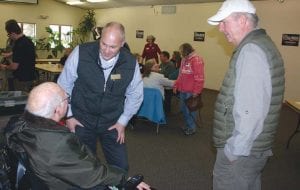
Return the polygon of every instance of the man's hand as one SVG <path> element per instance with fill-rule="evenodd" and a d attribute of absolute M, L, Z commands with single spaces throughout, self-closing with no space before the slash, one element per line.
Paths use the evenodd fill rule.
<path fill-rule="evenodd" d="M 176 94 L 177 94 L 177 89 L 175 88 L 173 88 L 173 93 Z"/>
<path fill-rule="evenodd" d="M 0 70 L 5 70 L 7 66 L 3 64 L 0 64 Z"/>
<path fill-rule="evenodd" d="M 139 190 L 151 190 L 149 185 L 143 182 L 142 182 L 139 184 L 138 185 L 136 188 Z"/>
<path fill-rule="evenodd" d="M 82 127 L 84 127 L 78 120 L 73 117 L 71 118 L 66 120 L 66 125 L 69 129 L 71 132 L 75 133 L 75 127 L 78 125 Z"/>
<path fill-rule="evenodd" d="M 125 141 L 125 126 L 124 126 L 121 124 L 120 123 L 116 123 L 116 124 L 112 126 L 107 130 L 111 130 L 116 129 L 118 134 L 117 141 L 118 143 L 123 144 Z"/>

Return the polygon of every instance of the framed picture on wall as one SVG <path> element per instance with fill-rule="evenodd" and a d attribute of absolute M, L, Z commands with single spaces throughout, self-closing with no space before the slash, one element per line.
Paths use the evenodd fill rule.
<path fill-rule="evenodd" d="M 3 2 L 20 3 L 25 3 L 34 4 L 38 4 L 38 0 L 0 0 L 0 3 Z"/>
<path fill-rule="evenodd" d="M 142 30 L 136 30 L 136 38 L 143 38 L 144 36 L 144 31 Z"/>
<path fill-rule="evenodd" d="M 205 32 L 194 32 L 194 41 L 204 41 L 205 39 Z"/>
<path fill-rule="evenodd" d="M 299 34 L 282 34 L 282 45 L 285 46 L 298 46 L 299 44 Z"/>

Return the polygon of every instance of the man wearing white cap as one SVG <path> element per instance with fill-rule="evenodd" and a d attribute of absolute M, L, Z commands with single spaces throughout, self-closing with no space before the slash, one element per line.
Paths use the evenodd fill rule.
<path fill-rule="evenodd" d="M 220 31 L 224 33 L 227 40 L 236 47 L 231 58 L 229 68 L 226 74 L 217 99 L 215 106 L 214 126 L 213 135 L 214 144 L 217 149 L 217 155 L 213 175 L 213 190 L 261 190 L 261 173 L 267 161 L 268 157 L 272 155 L 272 146 L 278 123 L 284 90 L 284 70 L 283 61 L 281 56 L 275 45 L 266 33 L 266 31 L 257 27 L 258 21 L 255 8 L 251 2 L 247 0 L 226 0 L 216 14 L 208 19 L 208 23 L 212 25 L 218 25 Z"/>

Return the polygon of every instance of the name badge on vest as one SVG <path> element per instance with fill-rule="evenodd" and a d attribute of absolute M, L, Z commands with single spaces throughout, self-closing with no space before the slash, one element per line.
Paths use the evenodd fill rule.
<path fill-rule="evenodd" d="M 111 80 L 120 80 L 121 79 L 121 75 L 119 74 L 112 74 L 111 76 Z"/>

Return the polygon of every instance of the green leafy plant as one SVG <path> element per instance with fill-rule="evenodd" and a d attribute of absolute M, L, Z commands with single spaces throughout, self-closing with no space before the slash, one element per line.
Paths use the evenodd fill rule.
<path fill-rule="evenodd" d="M 36 44 L 36 49 L 39 50 L 47 50 L 48 52 L 51 51 L 51 54 L 56 58 L 58 54 L 58 52 L 63 52 L 64 48 L 64 47 L 61 42 L 59 37 L 59 33 L 58 32 L 54 32 L 50 27 L 45 27 L 46 32 L 49 34 L 48 37 L 43 38 L 35 40 Z"/>
<path fill-rule="evenodd" d="M 91 35 L 92 31 L 96 25 L 95 13 L 94 10 L 87 10 L 86 14 L 83 17 L 80 22 L 78 26 L 79 27 L 75 29 L 68 35 L 72 35 L 72 37 L 73 39 L 71 44 L 70 45 L 71 47 L 75 47 L 77 45 L 85 42 L 89 40 Z"/>

